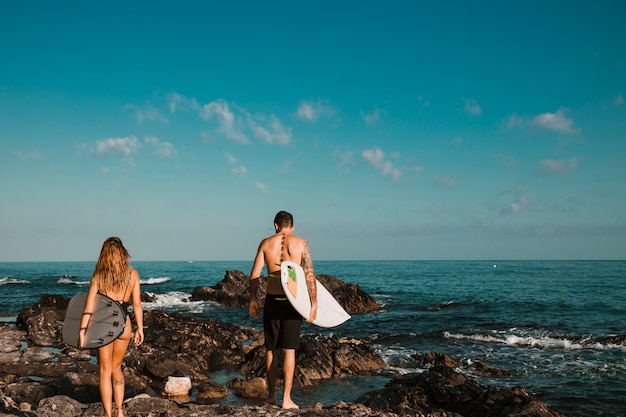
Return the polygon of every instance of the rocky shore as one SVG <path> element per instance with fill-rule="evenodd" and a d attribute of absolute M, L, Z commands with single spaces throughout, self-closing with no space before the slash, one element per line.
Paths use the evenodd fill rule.
<path fill-rule="evenodd" d="M 365 394 L 352 403 L 318 404 L 298 410 L 286 410 L 262 403 L 265 392 L 263 334 L 257 330 L 212 319 L 202 320 L 156 310 L 144 311 L 145 341 L 140 347 L 130 347 L 125 357 L 124 368 L 126 387 L 125 415 L 130 417 L 149 416 L 420 416 L 442 417 L 564 416 L 531 396 L 521 386 L 509 389 L 480 385 L 469 377 L 456 371 L 455 361 L 441 353 L 416 354 L 415 358 L 422 368 L 420 373 L 390 376 L 390 381 L 378 391 Z M 57 416 L 103 416 L 98 387 L 98 370 L 92 352 L 73 348 L 63 343 L 61 335 L 66 306 L 69 300 L 57 295 L 49 295 L 19 314 L 15 323 L 0 323 L 0 415 L 52 417 Z M 295 380 L 296 387 L 348 375 L 376 375 L 387 371 L 385 362 L 363 341 L 326 336 L 322 337 L 304 336 L 298 353 Z M 197 287 L 191 296 L 197 300 L 210 300 L 234 307 L 247 307 L 248 276 L 239 271 L 227 271 L 222 282 L 212 287 Z M 333 277 L 319 276 L 321 280 L 350 314 L 365 314 L 379 310 L 376 302 L 356 285 L 347 284 Z M 222 385 L 212 380 L 212 373 L 228 370 L 239 376 Z M 506 371 L 493 369 L 480 363 L 476 370 L 493 376 L 506 375 Z M 190 380 L 190 385 L 181 392 L 168 388 L 171 381 Z M 233 395 L 239 397 L 244 405 L 235 405 L 226 400 Z"/>

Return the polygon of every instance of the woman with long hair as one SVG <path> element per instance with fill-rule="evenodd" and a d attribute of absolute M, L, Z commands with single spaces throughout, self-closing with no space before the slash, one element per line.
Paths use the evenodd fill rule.
<path fill-rule="evenodd" d="M 91 280 L 85 307 L 81 321 L 79 336 L 79 346 L 84 347 L 85 330 L 95 306 L 96 296 L 99 293 L 118 301 L 126 313 L 132 299 L 133 310 L 137 327 L 134 336 L 134 343 L 136 347 L 144 341 L 143 324 L 143 313 L 140 295 L 140 280 L 138 272 L 131 267 L 129 254 L 118 237 L 109 237 L 104 242 L 96 265 Z M 97 349 L 97 356 L 99 367 L 99 386 L 105 417 L 123 417 L 122 406 L 125 392 L 124 377 L 121 366 L 131 338 L 132 328 L 130 318 L 127 313 L 125 328 L 122 334 L 110 344 Z"/>

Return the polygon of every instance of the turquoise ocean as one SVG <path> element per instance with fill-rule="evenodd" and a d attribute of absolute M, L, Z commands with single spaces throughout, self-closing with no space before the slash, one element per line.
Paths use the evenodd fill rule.
<path fill-rule="evenodd" d="M 378 376 L 338 378 L 309 387 L 296 387 L 293 397 L 303 407 L 319 401 L 328 406 L 340 401 L 352 401 L 368 391 L 380 388 L 394 374 L 422 371 L 410 356 L 415 353 L 441 352 L 457 360 L 460 371 L 470 374 L 483 384 L 510 387 L 521 385 L 545 403 L 569 416 L 626 416 L 626 341 L 626 310 L 626 261 L 319 261 L 314 264 L 317 274 L 327 274 L 358 285 L 379 302 L 382 308 L 378 313 L 357 315 L 337 328 L 323 329 L 307 324 L 303 324 L 303 333 L 325 335 L 366 340 L 388 362 L 388 368 Z M 196 286 L 211 286 L 220 282 L 227 270 L 250 271 L 251 261 L 136 262 L 132 264 L 140 272 L 142 290 L 156 295 L 156 302 L 144 304 L 144 308 L 178 312 L 202 319 L 212 317 L 225 321 L 261 329 L 261 321 L 249 318 L 247 309 L 227 308 L 210 302 L 190 302 L 191 293 Z M 3 321 L 12 321 L 19 312 L 35 303 L 45 294 L 60 294 L 68 298 L 87 289 L 94 262 L 0 262 L 0 315 Z M 477 374 L 474 365 L 479 362 L 511 372 L 513 376 L 489 378 Z M 221 384 L 237 376 L 234 372 L 223 371 L 210 376 Z M 242 401 L 231 395 L 225 402 Z"/>

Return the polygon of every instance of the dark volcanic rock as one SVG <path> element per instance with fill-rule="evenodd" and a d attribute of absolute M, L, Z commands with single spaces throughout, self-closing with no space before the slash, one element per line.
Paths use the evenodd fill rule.
<path fill-rule="evenodd" d="M 201 300 L 214 301 L 227 306 L 236 307 L 247 307 L 249 302 L 249 276 L 240 271 L 227 271 L 222 281 L 212 287 L 199 286 L 192 291 L 192 300 L 197 301 Z M 380 307 L 376 301 L 362 290 L 358 285 L 348 284 L 341 280 L 328 275 L 317 275 L 318 279 L 337 300 L 349 314 L 361 314 L 379 311 Z M 267 285 L 267 277 L 261 277 L 257 298 L 260 305 L 264 304 L 265 293 Z"/>
<path fill-rule="evenodd" d="M 60 295 L 47 295 L 41 297 L 40 301 L 33 306 L 21 312 L 17 318 L 17 325 L 27 331 L 29 341 L 38 346 L 59 346 L 60 338 L 66 308 L 69 301 Z"/>
<path fill-rule="evenodd" d="M 350 314 L 362 314 L 380 311 L 380 305 L 370 296 L 366 293 L 357 284 L 349 284 L 333 276 L 321 274 L 316 277 L 326 288 L 346 311 Z"/>
<path fill-rule="evenodd" d="M 407 375 L 395 378 L 379 391 L 357 401 L 374 409 L 385 411 L 392 411 L 401 415 L 408 415 L 440 413 L 446 412 L 445 416 L 481 417 L 563 417 L 564 415 L 547 407 L 542 403 L 532 397 L 521 387 L 506 389 L 491 386 L 485 387 L 446 366 L 433 367 L 425 373 Z"/>
<path fill-rule="evenodd" d="M 350 340 L 339 340 L 334 337 L 317 337 L 309 335 L 301 337 L 300 348 L 297 353 L 294 381 L 301 385 L 311 385 L 316 381 L 349 374 L 353 375 L 360 374 L 372 374 L 386 366 L 384 360 L 374 353 L 370 347 L 358 341 Z M 265 347 L 260 346 L 253 349 L 248 355 L 240 373 L 249 377 L 265 377 Z M 282 375 L 282 357 L 279 357 L 279 375 Z"/>
<path fill-rule="evenodd" d="M 247 307 L 249 302 L 249 276 L 238 270 L 232 271 L 227 270 L 224 277 L 221 282 L 211 287 L 199 286 L 193 290 L 191 299 L 194 301 L 214 301 L 223 305 L 233 307 Z M 259 287 L 259 294 L 258 298 L 260 305 L 263 305 L 266 286 L 266 278 L 262 276 Z"/>

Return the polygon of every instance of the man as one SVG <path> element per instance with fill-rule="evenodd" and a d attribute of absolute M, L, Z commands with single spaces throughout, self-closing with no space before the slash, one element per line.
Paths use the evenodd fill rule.
<path fill-rule="evenodd" d="M 268 394 L 267 403 L 276 404 L 276 391 L 275 387 L 278 366 L 277 357 L 277 349 L 282 347 L 284 355 L 283 367 L 284 377 L 284 391 L 282 403 L 282 409 L 300 408 L 290 399 L 295 367 L 296 350 L 299 346 L 300 332 L 302 317 L 292 306 L 286 297 L 280 281 L 282 261 L 292 261 L 300 264 L 305 272 L 307 286 L 311 303 L 311 310 L 307 322 L 311 322 L 316 319 L 317 309 L 316 278 L 312 262 L 310 248 L 308 242 L 293 233 L 294 227 L 292 215 L 284 210 L 276 214 L 274 221 L 275 234 L 262 240 L 259 245 L 250 276 L 250 298 L 249 311 L 251 316 L 256 318 L 260 317 L 260 310 L 256 296 L 263 267 L 267 267 L 268 277 L 267 292 L 265 301 L 263 318 L 265 339 Z"/>

